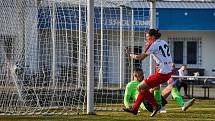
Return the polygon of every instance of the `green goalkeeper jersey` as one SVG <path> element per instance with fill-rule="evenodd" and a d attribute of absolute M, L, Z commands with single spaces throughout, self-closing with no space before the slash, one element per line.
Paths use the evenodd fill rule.
<path fill-rule="evenodd" d="M 132 81 L 128 83 L 125 90 L 124 99 L 124 104 L 126 108 L 128 108 L 133 105 L 134 102 L 136 101 L 138 94 L 137 86 L 141 83 L 140 82 L 136 80 L 132 80 Z M 143 104 L 142 102 L 140 108 L 145 110 L 145 108 Z"/>

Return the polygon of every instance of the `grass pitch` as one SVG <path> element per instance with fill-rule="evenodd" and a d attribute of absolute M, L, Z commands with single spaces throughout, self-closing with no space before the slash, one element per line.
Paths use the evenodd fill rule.
<path fill-rule="evenodd" d="M 88 115 L 84 114 L 67 116 L 61 116 L 57 115 L 51 116 L 0 116 L 0 121 L 215 121 L 215 100 L 196 100 L 195 104 L 188 111 L 184 112 L 178 107 L 175 101 L 170 101 L 166 106 L 167 113 L 164 113 L 158 114 L 154 117 L 149 117 L 150 113 L 146 111 L 141 112 L 136 116 L 126 112 L 120 112 L 102 111 L 98 111 L 97 110 L 96 115 Z"/>

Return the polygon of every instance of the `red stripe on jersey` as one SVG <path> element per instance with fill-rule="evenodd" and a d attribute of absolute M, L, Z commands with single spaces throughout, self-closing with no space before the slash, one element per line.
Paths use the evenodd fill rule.
<path fill-rule="evenodd" d="M 155 38 L 151 37 L 150 36 L 149 41 L 146 46 L 144 52 L 145 54 L 147 51 L 150 47 L 154 41 L 154 39 Z"/>
<path fill-rule="evenodd" d="M 160 68 L 156 66 L 155 72 L 158 73 L 160 70 Z"/>

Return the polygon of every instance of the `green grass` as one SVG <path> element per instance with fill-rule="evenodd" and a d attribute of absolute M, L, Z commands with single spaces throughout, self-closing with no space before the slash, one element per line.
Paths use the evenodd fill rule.
<path fill-rule="evenodd" d="M 182 112 L 175 102 L 174 101 L 170 101 L 165 108 L 167 109 L 167 113 L 159 114 L 158 114 L 154 117 L 149 117 L 150 113 L 145 111 L 141 112 L 136 116 L 125 112 L 120 112 L 102 111 L 98 111 L 97 110 L 96 115 L 89 115 L 83 114 L 79 115 L 63 116 L 56 115 L 52 116 L 0 116 L 0 121 L 214 121 L 215 119 L 215 100 L 208 100 L 203 101 L 197 100 L 193 106 L 192 108 L 185 112 Z"/>

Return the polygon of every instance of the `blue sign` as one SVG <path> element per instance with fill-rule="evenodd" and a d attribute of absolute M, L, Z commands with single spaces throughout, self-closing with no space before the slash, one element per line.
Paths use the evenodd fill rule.
<path fill-rule="evenodd" d="M 215 14 L 214 9 L 186 9 L 162 8 L 157 10 L 158 15 L 157 16 L 157 20 L 156 24 L 160 30 L 215 30 Z M 120 20 L 120 8 L 109 8 L 105 7 L 103 10 L 103 29 L 111 29 L 120 30 L 120 24 L 122 24 L 123 30 L 131 30 L 132 25 L 134 30 L 144 30 L 150 28 L 149 15 L 149 9 L 133 9 L 133 16 L 131 10 L 132 9 L 123 9 L 122 16 L 122 20 Z M 38 26 L 39 29 L 50 29 L 52 24 L 55 23 L 55 28 L 58 29 L 65 29 L 78 30 L 79 26 L 79 8 L 71 7 L 57 7 L 55 11 L 55 15 L 54 17 L 51 8 L 46 7 L 39 9 L 38 14 L 39 21 Z M 95 30 L 101 28 L 101 8 L 94 8 L 95 12 L 94 23 Z M 87 15 L 86 9 L 82 8 L 81 13 L 81 25 L 82 29 L 86 29 Z M 55 22 L 52 21 L 55 16 L 55 20 Z M 134 19 L 132 23 L 132 15 Z"/>

